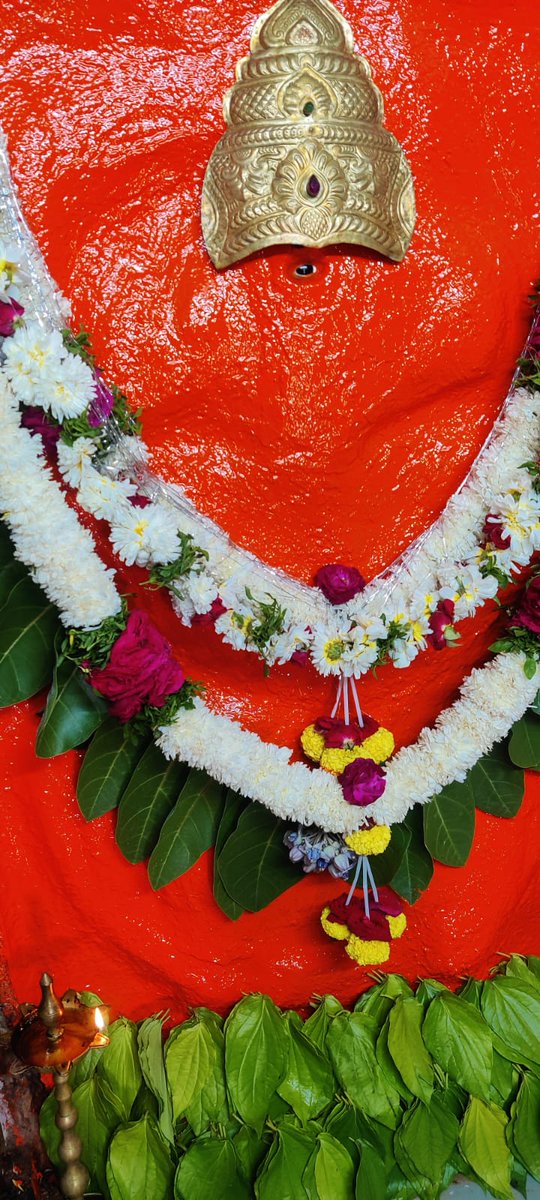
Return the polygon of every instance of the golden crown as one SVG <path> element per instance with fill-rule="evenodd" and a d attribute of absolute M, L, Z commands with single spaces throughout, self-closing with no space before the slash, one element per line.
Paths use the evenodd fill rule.
<path fill-rule="evenodd" d="M 342 241 L 369 247 L 399 262 L 405 255 L 413 233 L 416 213 L 412 173 L 400 144 L 383 126 L 383 102 L 367 61 L 355 53 L 351 27 L 328 0 L 280 0 L 256 24 L 251 41 L 251 54 L 238 63 L 235 83 L 224 99 L 224 116 L 228 128 L 211 155 L 204 182 L 202 208 L 203 235 L 211 258 L 217 268 L 225 267 L 261 249 L 284 242 L 318 247 Z"/>

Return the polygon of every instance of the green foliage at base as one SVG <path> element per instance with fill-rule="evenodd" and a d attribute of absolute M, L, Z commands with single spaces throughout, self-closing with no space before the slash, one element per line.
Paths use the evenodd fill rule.
<path fill-rule="evenodd" d="M 540 959 L 513 956 L 486 982 L 469 979 L 456 995 L 434 979 L 421 982 L 415 992 L 402 976 L 380 976 L 349 1012 L 332 996 L 323 997 L 307 1021 L 292 1011 L 280 1011 L 266 995 L 245 996 L 225 1021 L 207 1008 L 196 1008 L 190 1018 L 163 1037 L 163 1017 L 153 1016 L 138 1025 L 123 1018 L 111 1025 L 109 1047 L 92 1052 L 73 1066 L 72 1079 L 85 1160 L 95 1189 L 110 1200 L 328 1200 L 436 1200 L 458 1172 L 467 1176 L 500 1200 L 511 1200 L 511 1184 L 524 1194 L 527 1175 L 540 1179 Z M 54 1097 L 50 1094 L 41 1110 L 41 1135 L 54 1165 L 59 1166 Z"/>

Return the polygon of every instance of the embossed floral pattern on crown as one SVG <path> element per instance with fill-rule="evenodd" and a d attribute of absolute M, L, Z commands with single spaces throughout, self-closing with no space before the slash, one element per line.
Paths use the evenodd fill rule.
<path fill-rule="evenodd" d="M 261 249 L 286 242 L 318 247 L 335 242 L 361 244 L 400 262 L 409 246 L 416 218 L 412 173 L 401 147 L 383 125 L 383 103 L 367 62 L 354 52 L 351 28 L 329 0 L 280 0 L 256 26 L 251 43 L 251 54 L 237 65 L 237 81 L 224 99 L 224 114 L 228 129 L 212 153 L 204 183 L 202 209 L 203 233 L 210 257 L 218 268 L 225 267 Z"/>

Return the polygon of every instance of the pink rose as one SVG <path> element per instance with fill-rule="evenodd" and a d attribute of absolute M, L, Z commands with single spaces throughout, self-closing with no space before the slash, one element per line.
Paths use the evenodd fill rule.
<path fill-rule="evenodd" d="M 111 702 L 110 713 L 125 722 L 129 720 L 147 704 L 158 708 L 162 706 L 168 696 L 180 690 L 186 678 L 179 664 L 174 660 L 170 646 L 144 612 L 136 610 L 130 614 L 125 631 L 121 634 L 113 646 L 109 661 L 104 668 L 91 671 L 90 684 Z"/>
<path fill-rule="evenodd" d="M 315 730 L 324 736 L 326 748 L 346 748 L 348 743 L 350 746 L 359 745 L 368 737 L 375 733 L 379 728 L 379 723 L 373 718 L 364 713 L 364 724 L 362 728 L 357 721 L 347 724 L 337 718 L 322 716 L 315 721 Z"/>
<path fill-rule="evenodd" d="M 495 549 L 502 550 L 508 549 L 511 544 L 511 537 L 503 534 L 503 528 L 501 520 L 493 514 L 488 514 L 483 525 L 483 535 L 488 543 L 490 543 Z"/>
<path fill-rule="evenodd" d="M 540 576 L 536 576 L 530 580 L 522 595 L 520 603 L 510 622 L 511 626 L 516 626 L 525 627 L 535 634 L 540 634 Z"/>
<path fill-rule="evenodd" d="M 328 600 L 335 605 L 345 604 L 365 588 L 365 581 L 359 572 L 355 567 L 350 567 L 337 563 L 321 567 L 315 577 L 315 582 Z"/>
<path fill-rule="evenodd" d="M 378 799 L 384 793 L 386 785 L 386 777 L 382 767 L 370 759 L 358 758 L 346 766 L 344 770 L 338 778 L 343 790 L 345 800 L 351 805 L 366 807 Z"/>
<path fill-rule="evenodd" d="M 448 599 L 439 602 L 437 608 L 431 615 L 429 619 L 431 634 L 428 639 L 432 647 L 438 650 L 445 649 L 448 643 L 445 637 L 445 630 L 453 624 L 455 609 L 455 603 Z"/>
<path fill-rule="evenodd" d="M 207 626 L 214 624 L 217 619 L 228 610 L 218 595 L 212 603 L 210 610 L 205 614 L 195 614 L 192 619 L 192 625 Z"/>
<path fill-rule="evenodd" d="M 9 337 L 13 335 L 15 322 L 25 312 L 24 307 L 20 305 L 16 299 L 10 298 L 8 302 L 0 302 L 0 337 Z"/>

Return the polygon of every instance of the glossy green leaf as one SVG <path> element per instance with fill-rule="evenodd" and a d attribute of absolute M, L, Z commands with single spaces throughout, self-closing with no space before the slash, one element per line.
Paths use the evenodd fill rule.
<path fill-rule="evenodd" d="M 243 907 L 231 897 L 224 886 L 220 871 L 220 856 L 227 840 L 237 828 L 238 821 L 250 802 L 229 788 L 226 795 L 222 815 L 216 837 L 214 859 L 213 892 L 214 899 L 223 912 L 232 920 L 238 919 L 244 911 Z"/>
<path fill-rule="evenodd" d="M 186 1117 L 191 1127 L 198 1136 L 213 1125 L 226 1125 L 230 1119 L 225 1070 L 225 1051 L 223 1028 L 214 1020 L 215 1015 L 203 1009 L 198 1009 L 194 1016 L 204 1024 L 212 1040 L 214 1048 L 211 1069 L 202 1087 L 194 1097 L 186 1111 Z"/>
<path fill-rule="evenodd" d="M 534 713 L 528 711 L 513 727 L 508 748 L 508 752 L 512 763 L 519 767 L 540 770 L 540 723 Z"/>
<path fill-rule="evenodd" d="M 413 1101 L 413 1094 L 405 1083 L 402 1076 L 398 1070 L 388 1048 L 388 1043 L 389 1021 L 387 1017 L 380 1031 L 376 1043 L 376 1056 L 386 1081 L 400 1096 L 407 1104 Z"/>
<path fill-rule="evenodd" d="M 223 787 L 203 771 L 191 770 L 177 801 L 162 827 L 157 844 L 151 855 L 148 867 L 150 883 L 154 890 L 162 888 L 189 870 L 205 851 L 214 845 L 223 808 Z"/>
<path fill-rule="evenodd" d="M 389 884 L 398 870 L 410 843 L 411 837 L 409 829 L 403 824 L 397 824 L 392 827 L 392 835 L 389 845 L 383 854 L 372 857 L 370 861 L 376 883 L 381 886 Z"/>
<path fill-rule="evenodd" d="M 152 743 L 148 746 L 130 778 L 119 803 L 115 840 L 125 858 L 132 863 L 138 863 L 149 857 L 157 842 L 163 825 L 178 798 L 189 771 L 185 765 L 175 760 L 167 760 L 157 745 Z"/>
<path fill-rule="evenodd" d="M 439 1183 L 444 1169 L 458 1140 L 459 1130 L 459 1121 L 445 1104 L 441 1096 L 435 1092 L 428 1106 L 418 1101 L 405 1115 L 400 1130 L 401 1143 L 418 1173 L 435 1184 Z"/>
<path fill-rule="evenodd" d="M 94 1186 L 91 1190 L 106 1192 L 106 1167 L 107 1151 L 113 1134 L 123 1120 L 122 1108 L 107 1082 L 96 1074 L 80 1085 L 73 1091 L 73 1101 L 78 1113 L 77 1132 L 83 1145 L 82 1160 L 90 1173 Z"/>
<path fill-rule="evenodd" d="M 390 880 L 390 884 L 393 890 L 410 904 L 414 904 L 425 890 L 431 881 L 434 869 L 432 857 L 426 847 L 424 839 L 423 813 L 421 806 L 417 805 L 410 810 L 405 821 L 405 826 L 409 832 L 409 841 L 396 871 Z"/>
<path fill-rule="evenodd" d="M 354 1200 L 354 1187 L 355 1173 L 352 1158 L 345 1148 L 333 1137 L 328 1133 L 320 1133 L 317 1140 L 317 1145 L 306 1166 L 303 1177 L 303 1183 L 309 1200 Z"/>
<path fill-rule="evenodd" d="M 400 1114 L 399 1094 L 386 1081 L 376 1056 L 376 1040 L 378 1029 L 375 1020 L 363 1013 L 343 1013 L 334 1019 L 328 1035 L 328 1045 L 336 1074 L 352 1102 L 364 1113 L 390 1128 L 395 1128 Z"/>
<path fill-rule="evenodd" d="M 96 1074 L 107 1082 L 121 1106 L 124 1120 L 128 1119 L 142 1082 L 142 1075 L 138 1056 L 137 1029 L 135 1023 L 125 1018 L 120 1018 L 109 1027 L 110 1044 L 102 1054 L 97 1067 Z"/>
<path fill-rule="evenodd" d="M 52 683 L 36 736 L 36 753 L 38 757 L 49 758 L 57 756 L 82 744 L 89 739 L 108 717 L 108 706 L 103 698 L 87 684 L 79 667 L 68 659 L 57 657 L 54 668 Z M 59 641 L 57 637 L 56 643 L 58 655 Z"/>
<path fill-rule="evenodd" d="M 107 1165 L 107 1180 L 112 1200 L 171 1200 L 175 1169 L 169 1148 L 157 1124 L 150 1116 L 146 1115 L 139 1120 L 122 1126 L 116 1132 L 111 1142 Z"/>
<path fill-rule="evenodd" d="M 433 1092 L 434 1078 L 432 1062 L 424 1043 L 421 1032 L 424 1015 L 422 1006 L 415 997 L 397 999 L 389 1015 L 388 1048 L 395 1064 L 403 1080 L 412 1093 L 428 1105 Z"/>
<path fill-rule="evenodd" d="M 261 1138 L 253 1130 L 243 1125 L 234 1139 L 234 1145 L 240 1170 L 250 1186 L 254 1183 L 255 1177 L 268 1150 L 272 1134 L 267 1129 Z M 250 1192 L 250 1200 L 254 1193 Z"/>
<path fill-rule="evenodd" d="M 278 1131 L 272 1148 L 261 1166 L 255 1184 L 255 1200 L 308 1200 L 306 1190 L 303 1183 L 303 1176 L 316 1142 L 314 1134 L 284 1124 Z"/>
<path fill-rule="evenodd" d="M 521 955 L 512 954 L 506 962 L 504 968 L 504 974 L 508 977 L 516 977 L 528 984 L 530 988 L 540 996 L 540 980 Z"/>
<path fill-rule="evenodd" d="M 511 1111 L 512 1116 L 511 1129 L 512 1140 L 521 1161 L 533 1177 L 540 1181 L 540 1080 L 527 1072 L 524 1076 L 518 1094 Z"/>
<path fill-rule="evenodd" d="M 159 1111 L 159 1126 L 165 1138 L 170 1144 L 174 1144 L 174 1134 L 172 1101 L 164 1061 L 162 1037 L 162 1020 L 157 1017 L 151 1017 L 143 1021 L 138 1030 L 138 1045 L 139 1059 L 143 1077 L 147 1086 L 157 1099 Z"/>
<path fill-rule="evenodd" d="M 174 1194 L 176 1200 L 225 1200 L 250 1200 L 250 1190 L 241 1173 L 233 1144 L 229 1141 L 214 1139 L 192 1145 L 181 1160 L 176 1174 Z"/>
<path fill-rule="evenodd" d="M 436 997 L 429 1006 L 422 1029 L 423 1040 L 432 1057 L 453 1080 L 473 1095 L 489 1099 L 493 1057 L 493 1049 L 490 1031 L 482 1016 L 472 1005 L 448 992 Z"/>
<path fill-rule="evenodd" d="M 280 1096 L 285 1099 L 300 1120 L 305 1123 L 311 1118 L 317 1116 L 330 1102 L 334 1095 L 335 1083 L 333 1070 L 328 1061 L 312 1042 L 295 1024 L 288 1014 L 285 1023 L 288 1035 L 289 1055 L 286 1073 L 277 1090 Z"/>
<path fill-rule="evenodd" d="M 486 1021 L 505 1048 L 504 1057 L 511 1057 L 514 1052 L 517 1056 L 516 1061 L 532 1062 L 540 1066 L 540 995 L 523 980 L 502 975 L 485 982 L 482 995 L 482 1012 Z"/>
<path fill-rule="evenodd" d="M 424 834 L 426 848 L 434 859 L 449 866 L 462 866 L 467 861 L 473 841 L 475 824 L 475 807 L 473 793 L 466 779 L 465 782 L 452 784 L 445 788 L 424 807 Z"/>
<path fill-rule="evenodd" d="M 513 1063 L 502 1056 L 494 1048 L 493 1055 L 493 1063 L 490 1092 L 490 1100 L 504 1108 L 509 1104 L 510 1100 L 514 1098 L 519 1080 L 519 1075 Z"/>
<path fill-rule="evenodd" d="M 330 1026 L 335 1016 L 345 1011 L 340 1001 L 331 995 L 325 995 L 320 1001 L 314 1012 L 304 1021 L 303 1032 L 319 1049 L 322 1053 L 326 1054 L 327 1037 Z"/>
<path fill-rule="evenodd" d="M 370 1146 L 363 1144 L 362 1148 L 360 1164 L 357 1172 L 355 1200 L 387 1200 L 386 1175 L 385 1165 L 380 1155 Z"/>
<path fill-rule="evenodd" d="M 27 576 L 14 584 L 0 613 L 0 708 L 7 707 L 31 697 L 50 681 L 54 664 L 54 640 L 59 627 L 59 622 L 56 608 L 48 602 L 42 591 Z"/>
<path fill-rule="evenodd" d="M 250 911 L 260 911 L 286 890 L 300 882 L 298 871 L 290 862 L 283 844 L 284 823 L 259 804 L 251 803 L 241 816 L 235 830 L 227 840 L 219 857 L 218 869 L 223 884 L 228 894 L 243 908 Z"/>
<path fill-rule="evenodd" d="M 150 735 L 137 739 L 130 736 L 126 726 L 110 717 L 95 734 L 84 758 L 77 782 L 77 799 L 82 813 L 86 820 L 92 820 L 110 811 L 116 807 L 131 776 L 149 743 Z"/>
<path fill-rule="evenodd" d="M 475 1173 L 495 1196 L 511 1200 L 510 1179 L 511 1157 L 505 1134 L 507 1118 L 501 1109 L 474 1096 L 470 1100 L 464 1119 L 459 1139 L 459 1147 L 465 1159 L 470 1165 Z"/>
<path fill-rule="evenodd" d="M 524 779 L 523 772 L 510 762 L 506 743 L 496 743 L 490 753 L 480 758 L 468 775 L 467 781 L 471 789 L 476 807 L 485 812 L 504 818 L 512 818 L 520 809 L 524 794 Z"/>
<path fill-rule="evenodd" d="M 272 1095 L 284 1078 L 287 1068 L 289 1049 L 287 1030 L 278 1010 L 267 996 L 253 995 L 244 998 L 233 1010 L 225 1024 L 225 1051 L 227 1080 L 232 1104 L 244 1122 L 253 1128 L 260 1134 L 267 1114 Z"/>
<path fill-rule="evenodd" d="M 209 1029 L 204 1022 L 197 1021 L 180 1028 L 178 1035 L 167 1043 L 165 1049 L 165 1065 L 172 1099 L 174 1120 L 184 1113 L 203 1088 L 213 1068 L 217 1055 L 216 1045 Z"/>

